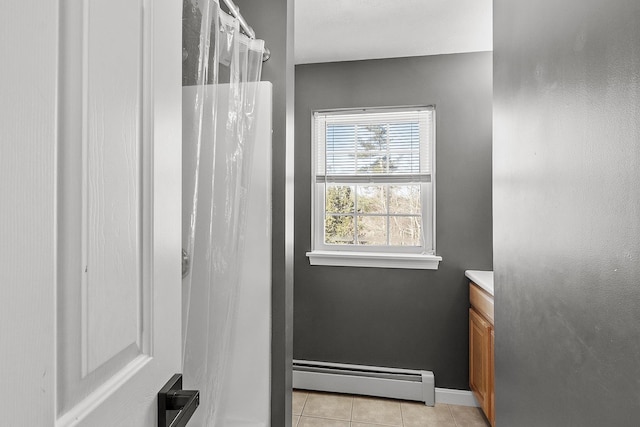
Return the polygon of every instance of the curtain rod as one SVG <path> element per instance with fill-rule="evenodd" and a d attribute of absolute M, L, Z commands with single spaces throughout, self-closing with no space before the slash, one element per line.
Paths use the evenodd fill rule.
<path fill-rule="evenodd" d="M 246 34 L 248 36 L 252 39 L 256 38 L 255 31 L 248 24 L 240 12 L 239 7 L 231 0 L 223 0 L 232 15 L 238 20 L 240 25 Z M 265 45 L 263 55 L 263 62 L 266 62 L 270 57 L 270 51 Z"/>

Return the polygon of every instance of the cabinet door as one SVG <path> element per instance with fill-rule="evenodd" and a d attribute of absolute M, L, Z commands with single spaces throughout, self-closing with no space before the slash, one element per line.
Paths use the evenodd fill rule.
<path fill-rule="evenodd" d="M 490 421 L 492 426 L 495 426 L 495 330 L 492 326 L 491 330 L 490 351 L 489 381 L 490 399 L 490 411 L 488 417 Z"/>
<path fill-rule="evenodd" d="M 470 386 L 486 415 L 490 414 L 490 357 L 491 335 L 491 325 L 472 308 L 469 311 L 469 347 L 470 345 L 469 364 Z"/>

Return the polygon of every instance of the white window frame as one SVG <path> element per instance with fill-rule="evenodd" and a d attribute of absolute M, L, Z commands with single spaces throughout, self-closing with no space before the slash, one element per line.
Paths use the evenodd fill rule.
<path fill-rule="evenodd" d="M 436 140 L 435 117 L 436 111 L 434 105 L 419 106 L 326 110 L 314 111 L 311 118 L 312 124 L 312 181 L 311 185 L 312 203 L 311 209 L 312 215 L 312 250 L 306 254 L 309 259 L 311 265 L 366 267 L 422 269 L 437 269 L 442 258 L 436 254 L 436 238 L 435 234 L 436 226 L 435 192 Z M 423 246 L 413 246 L 333 245 L 324 243 L 325 211 L 325 183 L 317 183 L 318 167 L 318 145 L 316 129 L 316 119 L 318 115 L 327 116 L 334 115 L 378 113 L 414 111 L 432 110 L 433 122 L 429 157 L 430 159 L 430 183 L 420 183 L 421 193 Z M 355 185 L 346 181 L 344 185 Z"/>

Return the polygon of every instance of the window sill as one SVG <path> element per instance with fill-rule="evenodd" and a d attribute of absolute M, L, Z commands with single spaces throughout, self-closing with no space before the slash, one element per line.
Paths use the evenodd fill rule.
<path fill-rule="evenodd" d="M 363 267 L 391 268 L 408 269 L 422 269 L 437 270 L 442 257 L 435 255 L 413 254 L 377 253 L 363 252 L 328 251 L 314 251 L 306 253 L 311 265 L 336 266 Z"/>

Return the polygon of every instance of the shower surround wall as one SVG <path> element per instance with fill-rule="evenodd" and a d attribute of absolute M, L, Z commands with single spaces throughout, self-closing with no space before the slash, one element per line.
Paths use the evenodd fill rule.
<path fill-rule="evenodd" d="M 294 359 L 430 370 L 434 372 L 437 387 L 468 390 L 468 282 L 464 275 L 464 269 L 490 270 L 492 266 L 491 165 L 492 81 L 492 53 L 483 52 L 435 56 L 305 65 L 296 65 L 296 165 Z M 437 254 L 443 256 L 438 271 L 312 266 L 305 254 L 311 247 L 311 127 L 311 112 L 316 109 L 417 105 L 436 105 L 436 154 Z"/>

